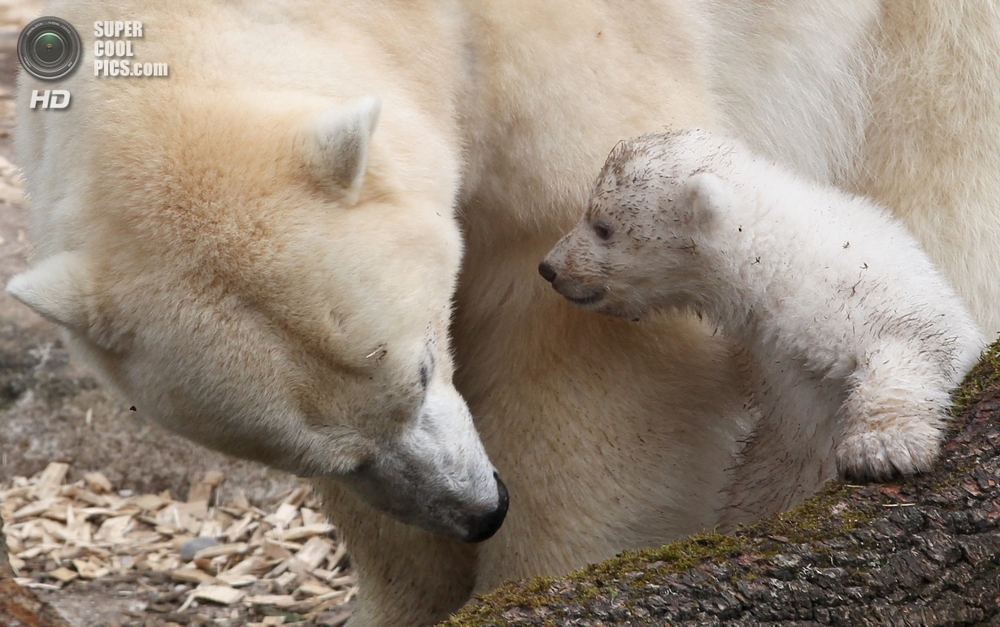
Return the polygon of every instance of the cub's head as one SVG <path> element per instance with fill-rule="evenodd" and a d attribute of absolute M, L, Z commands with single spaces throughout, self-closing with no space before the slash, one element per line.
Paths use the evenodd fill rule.
<path fill-rule="evenodd" d="M 375 507 L 428 531 L 470 541 L 484 540 L 498 529 L 507 511 L 507 494 L 479 439 L 466 404 L 453 385 L 448 336 L 452 297 L 461 257 L 460 233 L 453 217 L 454 163 L 433 138 L 413 136 L 413 119 L 384 113 L 375 97 L 327 107 L 269 96 L 232 96 L 228 107 L 218 99 L 174 94 L 169 105 L 118 125 L 96 128 L 84 163 L 65 176 L 84 183 L 71 191 L 75 226 L 60 247 L 6 287 L 14 297 L 68 329 L 76 349 L 133 405 L 168 428 L 212 448 L 306 476 L 339 478 Z M 57 182 L 38 179 L 50 168 L 28 170 L 29 182 L 37 190 Z M 430 159 L 416 160 L 413 145 L 430 152 Z"/>
<path fill-rule="evenodd" d="M 732 202 L 730 185 L 707 170 L 724 155 L 722 141 L 704 131 L 694 130 L 666 134 L 648 135 L 618 145 L 610 155 L 592 189 L 584 215 L 574 228 L 557 243 L 539 267 L 539 272 L 564 297 L 581 307 L 611 316 L 637 318 L 652 309 L 696 305 L 710 275 L 712 258 L 705 255 L 717 226 L 719 214 Z"/>

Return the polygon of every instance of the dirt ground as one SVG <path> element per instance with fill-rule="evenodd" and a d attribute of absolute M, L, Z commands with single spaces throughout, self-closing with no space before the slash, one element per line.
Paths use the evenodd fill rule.
<path fill-rule="evenodd" d="M 0 486 L 16 476 L 32 476 L 54 461 L 70 463 L 69 482 L 81 479 L 84 473 L 100 470 L 117 490 L 130 490 L 139 495 L 169 490 L 176 498 L 185 496 L 192 480 L 210 470 L 221 470 L 228 477 L 220 488 L 219 501 L 224 501 L 242 489 L 251 503 L 267 509 L 296 483 L 293 477 L 257 464 L 234 460 L 191 443 L 144 420 L 140 412 L 129 411 L 129 403 L 106 390 L 87 369 L 70 358 L 58 329 L 0 291 Z M 210 613 L 192 607 L 182 614 L 176 612 L 190 586 L 179 585 L 167 576 L 136 573 L 112 579 L 87 582 L 74 581 L 57 591 L 39 592 L 39 596 L 53 605 L 73 626 L 196 624 L 244 624 L 247 616 L 214 607 Z M 16 165 L 11 134 L 14 124 L 14 79 L 18 65 L 15 48 L 21 27 L 41 12 L 44 3 L 34 0 L 0 0 L 0 157 Z M 28 211 L 20 196 L 18 176 L 11 166 L 0 162 L 0 286 L 26 267 L 32 251 L 28 235 Z"/>

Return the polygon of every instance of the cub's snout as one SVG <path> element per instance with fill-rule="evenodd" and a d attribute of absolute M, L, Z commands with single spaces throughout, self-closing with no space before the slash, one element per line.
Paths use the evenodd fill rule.
<path fill-rule="evenodd" d="M 587 305 L 596 303 L 603 299 L 606 292 L 605 288 L 588 288 L 571 272 L 567 271 L 559 272 L 547 261 L 543 261 L 538 268 L 541 276 L 552 285 L 554 289 L 568 300 L 578 305 Z"/>
<path fill-rule="evenodd" d="M 579 242 L 578 227 L 561 239 L 538 266 L 539 274 L 560 294 L 571 302 L 579 306 L 591 305 L 600 302 L 606 294 L 606 289 L 593 269 L 592 256 L 587 254 L 585 243 Z"/>

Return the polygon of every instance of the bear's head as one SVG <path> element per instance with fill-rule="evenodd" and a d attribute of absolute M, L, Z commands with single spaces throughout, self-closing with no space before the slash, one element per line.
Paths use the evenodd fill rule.
<path fill-rule="evenodd" d="M 371 97 L 324 108 L 298 101 L 226 94 L 230 100 L 175 93 L 162 108 L 95 129 L 84 181 L 73 193 L 78 228 L 61 248 L 9 282 L 8 293 L 69 330 L 72 344 L 130 404 L 168 428 L 212 448 L 305 476 L 339 478 L 375 507 L 433 533 L 475 542 L 493 535 L 504 519 L 509 498 L 478 437 L 466 404 L 453 385 L 448 336 L 452 298 L 461 256 L 461 242 L 447 185 L 433 179 L 434 168 L 447 172 L 446 161 L 402 168 L 393 156 L 392 135 L 379 141 L 380 100 Z M 402 115 L 391 123 L 405 128 L 409 121 Z"/>
<path fill-rule="evenodd" d="M 695 129 L 670 133 L 646 135 L 620 144 L 614 148 L 590 192 L 585 212 L 578 224 L 555 245 L 538 269 L 561 295 L 580 307 L 615 317 L 637 318 L 655 309 L 698 307 L 712 289 L 715 255 L 711 254 L 717 246 L 719 216 L 732 202 L 732 190 L 727 182 L 707 170 L 728 158 L 724 141 L 703 130 Z"/>

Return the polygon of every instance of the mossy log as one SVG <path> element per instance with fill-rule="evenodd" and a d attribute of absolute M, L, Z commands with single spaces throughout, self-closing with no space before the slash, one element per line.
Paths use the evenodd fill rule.
<path fill-rule="evenodd" d="M 473 603 L 442 625 L 449 627 L 553 626 L 774 625 L 910 626 L 979 625 L 1000 627 L 1000 343 L 993 346 L 956 395 L 956 419 L 935 471 L 899 482 L 861 486 L 836 483 L 795 509 L 744 527 L 733 535 L 703 534 L 656 549 L 625 553 L 562 578 L 539 578 L 505 585 Z"/>

